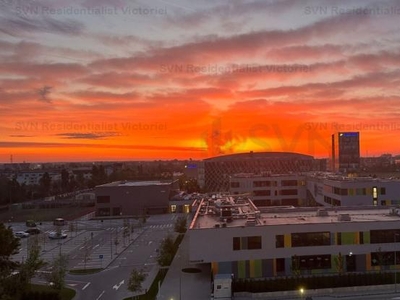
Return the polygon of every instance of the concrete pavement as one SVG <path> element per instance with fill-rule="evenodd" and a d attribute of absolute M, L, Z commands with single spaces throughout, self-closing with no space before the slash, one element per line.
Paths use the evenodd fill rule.
<path fill-rule="evenodd" d="M 189 264 L 189 234 L 186 234 L 182 242 L 163 282 L 157 299 L 168 300 L 198 300 L 211 299 L 210 270 L 210 266 L 207 264 L 197 265 Z M 197 268 L 202 271 L 199 273 L 187 273 L 180 271 L 186 268 Z"/>

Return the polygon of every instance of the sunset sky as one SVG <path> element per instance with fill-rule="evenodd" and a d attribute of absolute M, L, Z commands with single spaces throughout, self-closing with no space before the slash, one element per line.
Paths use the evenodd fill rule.
<path fill-rule="evenodd" d="M 14 162 L 74 161 L 95 160 L 200 159 L 216 155 L 253 151 L 290 151 L 328 158 L 330 135 L 338 131 L 359 131 L 361 139 L 361 156 L 375 156 L 385 153 L 400 154 L 400 1 L 360 1 L 211 0 L 128 0 L 0 0 L 0 162 L 9 162 L 12 154 Z"/>

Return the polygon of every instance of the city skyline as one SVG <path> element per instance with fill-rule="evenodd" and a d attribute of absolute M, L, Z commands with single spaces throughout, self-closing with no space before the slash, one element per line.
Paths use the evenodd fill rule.
<path fill-rule="evenodd" d="M 385 153 L 400 154 L 397 139 L 400 129 L 399 112 L 400 38 L 400 7 L 396 1 L 313 1 L 223 1 L 216 3 L 205 1 L 136 1 L 86 0 L 79 3 L 58 0 L 20 1 L 0 1 L 0 62 L 0 105 L 1 113 L 0 136 L 0 163 L 19 162 L 112 161 L 140 160 L 201 159 L 225 154 L 269 151 L 302 153 L 319 158 L 329 158 L 331 133 L 343 131 L 360 132 L 360 156 L 378 156 Z"/>

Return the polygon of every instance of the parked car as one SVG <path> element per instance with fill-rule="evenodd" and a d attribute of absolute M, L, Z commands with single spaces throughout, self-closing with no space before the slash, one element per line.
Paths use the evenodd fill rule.
<path fill-rule="evenodd" d="M 25 231 L 25 232 L 30 234 L 31 235 L 36 235 L 41 233 L 41 230 L 37 228 L 31 228 L 26 230 Z"/>
<path fill-rule="evenodd" d="M 62 218 L 57 218 L 53 221 L 53 225 L 58 226 L 62 226 L 66 225 L 66 221 Z"/>
<path fill-rule="evenodd" d="M 67 234 L 63 232 L 59 233 L 55 232 L 50 232 L 48 236 L 51 239 L 63 239 L 67 238 L 68 235 Z"/>
<path fill-rule="evenodd" d="M 36 223 L 32 220 L 27 220 L 26 222 L 26 226 L 29 227 L 36 227 Z"/>
<path fill-rule="evenodd" d="M 25 238 L 29 237 L 30 234 L 26 232 L 22 231 L 17 231 L 19 232 L 15 232 L 14 235 L 17 237 L 21 238 Z"/>

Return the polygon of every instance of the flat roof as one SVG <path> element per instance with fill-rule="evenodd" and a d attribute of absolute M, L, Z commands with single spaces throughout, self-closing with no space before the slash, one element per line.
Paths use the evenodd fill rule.
<path fill-rule="evenodd" d="M 101 185 L 100 185 L 96 187 L 132 187 L 151 186 L 155 185 L 160 186 L 170 185 L 173 183 L 172 182 L 152 181 L 116 181 L 118 182 L 114 182 Z"/>
<path fill-rule="evenodd" d="M 243 197 L 240 203 L 231 202 L 232 217 L 221 217 L 221 209 L 226 209 L 228 205 L 218 207 L 213 199 L 203 199 L 197 211 L 194 219 L 191 225 L 191 229 L 195 229 L 221 227 L 248 227 L 272 225 L 288 225 L 311 224 L 342 223 L 346 222 L 350 223 L 359 222 L 374 222 L 378 221 L 383 222 L 396 221 L 400 221 L 400 215 L 389 214 L 392 208 L 388 207 L 377 207 L 371 206 L 359 207 L 339 207 L 333 208 L 311 207 L 279 207 L 261 208 L 260 210 L 252 204 L 250 199 L 243 200 Z M 325 216 L 318 215 L 317 211 L 321 211 Z M 350 220 L 346 221 L 348 217 Z"/>
<path fill-rule="evenodd" d="M 348 177 L 348 176 L 330 172 L 308 172 L 304 174 L 308 177 L 316 179 L 321 179 L 335 181 L 356 182 L 399 182 L 400 180 L 398 177 L 388 177 L 390 178 L 362 176 L 358 177 Z"/>

